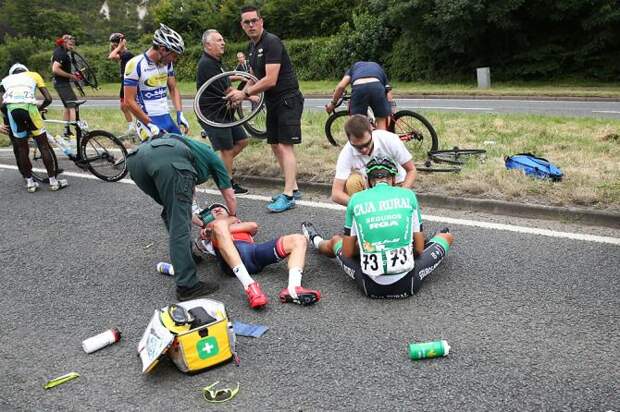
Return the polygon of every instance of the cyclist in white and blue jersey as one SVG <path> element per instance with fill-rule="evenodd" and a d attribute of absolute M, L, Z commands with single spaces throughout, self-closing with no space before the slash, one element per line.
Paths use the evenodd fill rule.
<path fill-rule="evenodd" d="M 140 137 L 143 141 L 164 131 L 171 133 L 181 134 L 180 125 L 186 135 L 189 131 L 189 124 L 182 112 L 182 104 L 180 92 L 177 86 L 173 64 L 184 51 L 184 43 L 182 38 L 177 32 L 161 23 L 160 28 L 155 32 L 152 46 L 144 53 L 133 58 L 127 62 L 124 75 L 124 88 L 125 100 L 130 110 L 137 119 L 137 127 Z M 177 114 L 177 124 L 171 118 L 167 100 L 169 92 Z"/>

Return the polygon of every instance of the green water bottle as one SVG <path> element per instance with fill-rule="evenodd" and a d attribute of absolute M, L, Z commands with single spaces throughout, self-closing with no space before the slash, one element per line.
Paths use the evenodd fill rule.
<path fill-rule="evenodd" d="M 432 358 L 446 356 L 449 354 L 450 348 L 446 340 L 441 340 L 437 341 L 416 343 L 409 344 L 409 355 L 412 360 L 416 360 L 428 358 Z"/>

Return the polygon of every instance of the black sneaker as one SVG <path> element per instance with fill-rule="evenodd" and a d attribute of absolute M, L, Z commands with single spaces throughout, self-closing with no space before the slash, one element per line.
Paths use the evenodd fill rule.
<path fill-rule="evenodd" d="M 322 237 L 315 228 L 312 223 L 308 222 L 303 222 L 301 225 L 302 232 L 303 234 L 311 245 L 315 247 L 313 242 L 314 236 L 318 236 Z"/>
<path fill-rule="evenodd" d="M 189 288 L 181 287 L 176 287 L 176 296 L 179 301 L 185 301 L 211 294 L 219 289 L 219 287 L 217 284 L 200 281 L 194 286 Z"/>
<path fill-rule="evenodd" d="M 248 189 L 242 187 L 242 186 L 235 182 L 232 183 L 232 187 L 233 189 L 235 194 L 243 194 L 248 193 Z"/>

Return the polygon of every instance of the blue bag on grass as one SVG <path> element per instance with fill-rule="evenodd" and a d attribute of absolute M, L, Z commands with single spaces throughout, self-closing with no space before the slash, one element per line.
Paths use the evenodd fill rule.
<path fill-rule="evenodd" d="M 563 176 L 562 172 L 558 167 L 551 163 L 546 159 L 536 156 L 530 153 L 521 153 L 505 157 L 505 164 L 507 169 L 515 169 L 522 170 L 526 175 L 542 179 L 549 179 L 552 181 L 561 181 Z"/>

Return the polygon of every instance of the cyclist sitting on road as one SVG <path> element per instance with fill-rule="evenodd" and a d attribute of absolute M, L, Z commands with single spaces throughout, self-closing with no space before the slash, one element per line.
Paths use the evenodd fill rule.
<path fill-rule="evenodd" d="M 321 296 L 320 291 L 307 289 L 301 287 L 301 282 L 307 246 L 307 242 L 302 234 L 290 234 L 262 243 L 255 243 L 253 237 L 258 229 L 258 224 L 254 222 L 243 222 L 236 217 L 230 215 L 227 208 L 223 205 L 215 203 L 206 210 L 212 219 L 201 231 L 201 239 L 197 240 L 198 249 L 206 253 L 217 256 L 221 266 L 225 272 L 236 276 L 242 284 L 247 295 L 250 307 L 257 309 L 265 306 L 268 302 L 267 296 L 263 293 L 259 285 L 250 275 L 260 273 L 264 267 L 282 260 L 288 257 L 289 278 L 288 287 L 283 289 L 279 294 L 279 298 L 282 303 L 294 303 L 302 305 L 309 305 L 318 302 Z"/>
<path fill-rule="evenodd" d="M 332 186 L 332 192 L 331 197 L 334 202 L 346 206 L 351 196 L 367 187 L 364 171 L 367 163 L 372 156 L 388 156 L 397 162 L 398 173 L 395 180 L 396 184 L 404 188 L 411 188 L 416 178 L 416 169 L 412 159 L 412 156 L 398 136 L 385 130 L 373 130 L 369 120 L 364 115 L 353 115 L 346 122 L 344 126 L 348 141 L 340 152 L 336 165 L 336 171 Z"/>
<path fill-rule="evenodd" d="M 128 61 L 135 56 L 127 49 L 127 41 L 125 37 L 122 33 L 112 33 L 109 38 L 110 44 L 110 52 L 108 56 L 108 59 L 120 62 L 120 76 L 121 80 L 120 95 L 120 107 L 127 122 L 127 134 L 132 134 L 135 130 L 135 126 L 131 112 L 124 100 L 124 87 L 123 82 L 125 69 Z"/>
<path fill-rule="evenodd" d="M 388 118 L 392 112 L 392 107 L 396 106 L 389 86 L 387 77 L 383 69 L 378 63 L 367 61 L 358 61 L 350 67 L 336 87 L 331 102 L 326 105 L 326 111 L 329 113 L 333 112 L 334 108 L 349 84 L 352 84 L 351 98 L 350 102 L 349 113 L 352 115 L 358 114 L 367 115 L 368 107 L 372 108 L 375 117 L 376 127 L 379 129 L 387 130 L 388 126 Z"/>
<path fill-rule="evenodd" d="M 177 32 L 161 23 L 160 28 L 155 31 L 151 47 L 144 53 L 133 58 L 127 63 L 124 75 L 124 87 L 125 101 L 129 109 L 137 119 L 137 126 L 140 137 L 143 141 L 164 131 L 181 135 L 181 131 L 170 115 L 167 99 L 169 91 L 177 113 L 177 122 L 183 129 L 184 134 L 189 133 L 189 124 L 182 112 L 182 102 L 180 92 L 177 86 L 173 63 L 184 52 L 185 46 L 182 38 Z"/>
<path fill-rule="evenodd" d="M 5 122 L 11 126 L 9 135 L 14 146 L 14 152 L 16 156 L 16 161 L 21 174 L 26 180 L 26 187 L 29 193 L 35 192 L 39 186 L 32 176 L 32 165 L 28 156 L 29 150 L 28 139 L 29 135 L 34 138 L 38 146 L 49 177 L 49 190 L 56 191 L 68 185 L 66 179 L 56 179 L 56 172 L 46 132 L 40 112 L 52 102 L 52 98 L 41 76 L 36 72 L 31 72 L 23 64 L 15 63 L 9 70 L 9 75 L 3 79 L 0 88 L 0 93 L 4 93 L 2 97 L 2 105 L 6 105 Z M 36 95 L 37 87 L 45 99 L 37 107 Z"/>
<path fill-rule="evenodd" d="M 366 295 L 372 298 L 404 298 L 412 295 L 420 289 L 423 280 L 440 264 L 447 253 L 453 241 L 453 236 L 447 228 L 432 237 L 426 245 L 422 227 L 421 215 L 415 192 L 394 186 L 397 166 L 390 158 L 374 157 L 369 162 L 366 169 L 370 188 L 354 195 L 348 205 L 345 218 L 344 235 L 337 235 L 325 241 L 310 222 L 302 223 L 302 230 L 309 241 L 320 253 L 330 257 L 336 257 L 346 274 L 355 280 Z"/>

